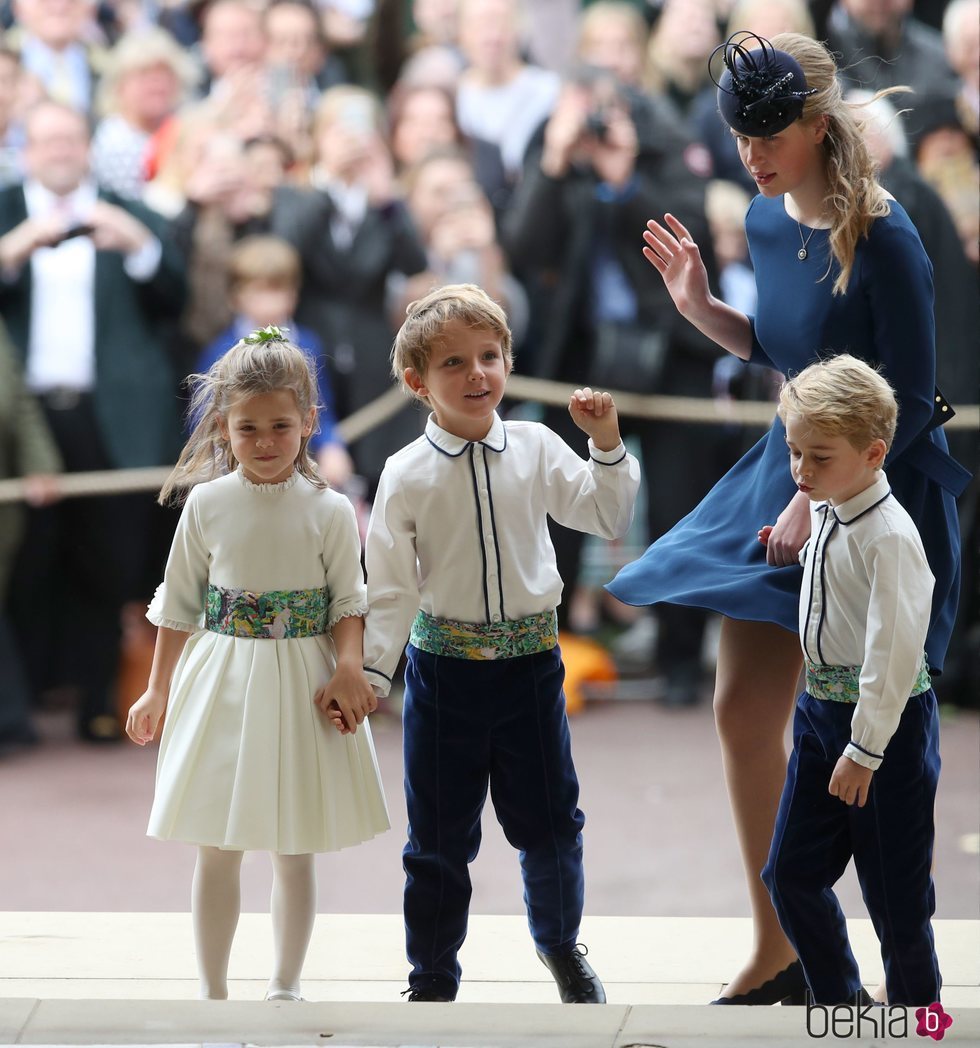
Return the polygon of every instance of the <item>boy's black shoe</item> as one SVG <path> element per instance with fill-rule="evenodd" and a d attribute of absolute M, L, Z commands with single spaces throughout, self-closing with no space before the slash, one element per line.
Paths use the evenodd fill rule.
<path fill-rule="evenodd" d="M 570 950 L 561 954 L 547 955 L 540 951 L 536 951 L 539 958 L 552 974 L 559 989 L 561 999 L 563 1003 L 606 1003 L 606 997 L 601 981 L 585 958 L 588 951 L 584 944 L 578 944 Z"/>
<path fill-rule="evenodd" d="M 419 987 L 411 988 L 402 992 L 399 996 L 406 996 L 409 1003 L 427 1002 L 436 1003 L 452 1003 L 452 998 L 440 995 L 430 988 L 428 989 Z"/>

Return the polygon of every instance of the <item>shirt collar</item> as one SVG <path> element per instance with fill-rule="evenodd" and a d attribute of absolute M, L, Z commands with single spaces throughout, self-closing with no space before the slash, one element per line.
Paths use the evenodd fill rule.
<path fill-rule="evenodd" d="M 879 471 L 874 483 L 848 500 L 831 508 L 839 523 L 846 525 L 852 523 L 861 516 L 877 505 L 890 495 L 891 489 L 884 471 Z"/>
<path fill-rule="evenodd" d="M 66 226 L 83 221 L 87 218 L 98 197 L 95 183 L 89 179 L 84 179 L 76 189 L 62 197 L 57 196 L 35 179 L 29 177 L 24 184 L 24 192 L 28 213 L 32 218 L 44 216 L 55 211 L 61 211 L 65 216 Z"/>
<path fill-rule="evenodd" d="M 451 457 L 458 457 L 473 443 L 479 443 L 490 450 L 499 453 L 505 450 L 507 443 L 506 431 L 503 422 L 495 411 L 493 421 L 488 433 L 482 440 L 475 442 L 466 440 L 439 427 L 435 420 L 434 414 L 430 414 L 426 424 L 425 435 L 431 445 L 439 451 Z"/>

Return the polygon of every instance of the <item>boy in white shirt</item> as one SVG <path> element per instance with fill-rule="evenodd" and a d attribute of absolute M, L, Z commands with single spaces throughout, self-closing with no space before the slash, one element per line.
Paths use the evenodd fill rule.
<path fill-rule="evenodd" d="M 365 639 L 365 668 L 380 695 L 386 695 L 409 633 L 403 721 L 409 836 L 403 855 L 406 880 L 404 904 L 411 1001 L 451 1001 L 457 994 L 461 970 L 456 956 L 465 937 L 471 890 L 468 867 L 479 849 L 481 815 L 489 787 L 498 819 L 520 855 L 530 929 L 540 958 L 553 974 L 565 1003 L 604 1003 L 604 990 L 577 940 L 584 899 L 581 811 L 567 725 L 555 612 L 562 590 L 546 518 L 610 539 L 623 536 L 630 524 L 639 481 L 639 466 L 622 444 L 611 395 L 578 388 L 570 397 L 569 412 L 589 438 L 589 461 L 584 461 L 550 430 L 534 421 L 502 421 L 496 412 L 512 365 L 510 332 L 502 309 L 475 285 L 448 285 L 411 304 L 392 351 L 393 374 L 433 409 L 424 435 L 389 458 L 380 480 L 366 541 L 369 611 Z"/>
<path fill-rule="evenodd" d="M 930 920 L 936 906 L 931 870 L 934 835 L 933 814 L 939 767 L 937 707 L 923 650 L 934 583 L 915 524 L 891 493 L 882 465 L 894 433 L 898 407 L 892 389 L 881 375 L 855 357 L 840 355 L 808 367 L 782 387 L 778 411 L 785 424 L 793 476 L 811 501 L 811 536 L 800 555 L 804 568 L 800 607 L 800 631 L 806 666 L 806 691 L 799 697 L 794 724 L 794 743 L 767 864 L 762 874 L 781 924 L 802 962 L 813 1002 L 825 1005 L 870 1003 L 848 942 L 844 916 L 832 889 L 852 856 L 869 913 L 880 941 L 889 1004 L 925 1006 L 939 1000 L 941 981 Z"/>

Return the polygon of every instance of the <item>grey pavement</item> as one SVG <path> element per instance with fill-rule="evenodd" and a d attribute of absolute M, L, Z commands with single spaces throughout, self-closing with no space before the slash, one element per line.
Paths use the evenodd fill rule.
<path fill-rule="evenodd" d="M 748 917 L 744 886 L 709 704 L 673 712 L 646 701 L 592 703 L 572 721 L 573 747 L 582 785 L 581 805 L 586 813 L 587 913 L 595 915 Z M 152 841 L 143 835 L 153 790 L 155 748 L 141 749 L 129 743 L 101 748 L 75 742 L 67 713 L 48 713 L 42 719 L 43 745 L 0 761 L 0 910 L 155 912 L 187 911 L 194 849 L 181 843 Z M 950 708 L 942 716 L 943 769 L 937 808 L 936 886 L 938 918 L 977 918 L 980 893 L 980 761 L 980 715 Z M 401 782 L 400 725 L 396 715 L 383 713 L 372 721 L 391 814 L 392 830 L 365 845 L 318 858 L 320 912 L 394 914 L 400 912 L 405 814 Z M 523 909 L 517 856 L 504 839 L 491 811 L 485 812 L 483 849 L 473 867 L 473 914 L 521 914 Z M 243 869 L 243 907 L 246 912 L 267 912 L 271 877 L 269 858 L 258 852 L 247 856 Z M 851 869 L 839 887 L 847 916 L 866 916 Z"/>

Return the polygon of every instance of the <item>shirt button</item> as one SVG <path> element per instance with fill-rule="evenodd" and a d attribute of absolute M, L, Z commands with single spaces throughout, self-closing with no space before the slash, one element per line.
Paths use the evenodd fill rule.
<path fill-rule="evenodd" d="M 500 614 L 495 613 L 491 616 L 491 620 L 494 622 L 500 622 L 501 618 Z"/>

